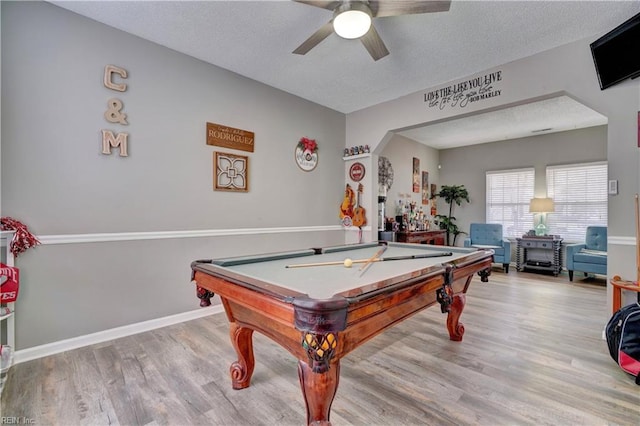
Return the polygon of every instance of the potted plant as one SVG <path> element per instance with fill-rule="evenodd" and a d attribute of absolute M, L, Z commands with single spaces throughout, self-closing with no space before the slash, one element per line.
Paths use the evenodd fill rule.
<path fill-rule="evenodd" d="M 446 231 L 446 246 L 454 246 L 458 235 L 467 233 L 460 230 L 455 222 L 456 218 L 452 216 L 454 203 L 460 206 L 463 201 L 469 202 L 469 197 L 467 189 L 462 185 L 450 185 L 452 186 L 443 185 L 438 193 L 432 195 L 432 198 L 439 197 L 444 198 L 445 202 L 449 205 L 449 212 L 448 216 L 439 214 L 435 216 L 435 220 L 438 224 L 440 228 Z M 451 235 L 453 235 L 453 240 L 451 240 Z"/>

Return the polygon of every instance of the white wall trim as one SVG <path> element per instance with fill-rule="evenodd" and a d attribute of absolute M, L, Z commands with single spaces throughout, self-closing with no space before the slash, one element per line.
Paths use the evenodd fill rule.
<path fill-rule="evenodd" d="M 86 335 L 76 337 L 16 351 L 14 355 L 14 363 L 20 363 L 78 348 L 136 334 L 147 331 L 219 313 L 223 312 L 223 308 L 221 304 L 217 304 L 212 306 L 169 316 L 114 328 Z"/>
<path fill-rule="evenodd" d="M 223 229 L 195 230 L 169 231 L 139 232 L 111 233 L 80 234 L 42 235 L 37 237 L 43 245 L 107 242 L 143 240 L 209 237 L 247 235 L 287 233 L 315 232 L 336 231 L 344 231 L 343 227 L 339 225 L 329 225 L 325 226 L 287 227 L 259 228 Z"/>
<path fill-rule="evenodd" d="M 608 245 L 628 245 L 635 246 L 636 244 L 636 238 L 634 237 L 611 236 L 610 236 L 609 235 L 607 241 Z"/>

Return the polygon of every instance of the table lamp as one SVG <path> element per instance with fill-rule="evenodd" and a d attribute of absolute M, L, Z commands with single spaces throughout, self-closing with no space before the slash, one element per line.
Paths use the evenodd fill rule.
<path fill-rule="evenodd" d="M 545 224 L 545 215 L 550 212 L 554 212 L 555 210 L 553 199 L 549 198 L 534 198 L 530 200 L 530 208 L 529 206 L 530 213 L 538 213 L 540 214 L 538 223 L 535 227 L 535 234 L 538 236 L 547 235 L 547 228 Z"/>

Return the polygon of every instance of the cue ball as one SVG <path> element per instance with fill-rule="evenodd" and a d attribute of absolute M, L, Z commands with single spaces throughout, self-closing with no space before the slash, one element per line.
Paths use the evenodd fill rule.
<path fill-rule="evenodd" d="M 349 268 L 351 268 L 353 263 L 353 262 L 350 258 L 346 258 L 344 261 L 344 267 Z"/>

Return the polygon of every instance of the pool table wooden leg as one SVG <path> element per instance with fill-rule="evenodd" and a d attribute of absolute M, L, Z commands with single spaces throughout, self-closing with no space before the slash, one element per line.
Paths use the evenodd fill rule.
<path fill-rule="evenodd" d="M 450 335 L 450 340 L 457 341 L 461 341 L 463 337 L 464 331 L 464 325 L 458 321 L 460 317 L 464 308 L 466 300 L 466 295 L 463 293 L 453 295 L 453 299 L 451 303 L 449 308 L 449 312 L 447 318 L 447 328 Z"/>
<path fill-rule="evenodd" d="M 238 356 L 238 360 L 231 365 L 230 370 L 232 381 L 232 385 L 233 389 L 242 389 L 249 387 L 255 364 L 253 349 L 252 338 L 253 330 L 239 325 L 235 322 L 230 322 L 230 335 L 232 343 Z"/>
<path fill-rule="evenodd" d="M 299 359 L 298 368 L 298 374 L 301 387 L 306 406 L 308 425 L 321 426 L 331 425 L 329 419 L 331 406 L 337 390 L 339 380 L 340 364 L 339 360 L 332 362 L 329 369 L 323 373 L 314 373 L 311 367 L 305 362 Z"/>

